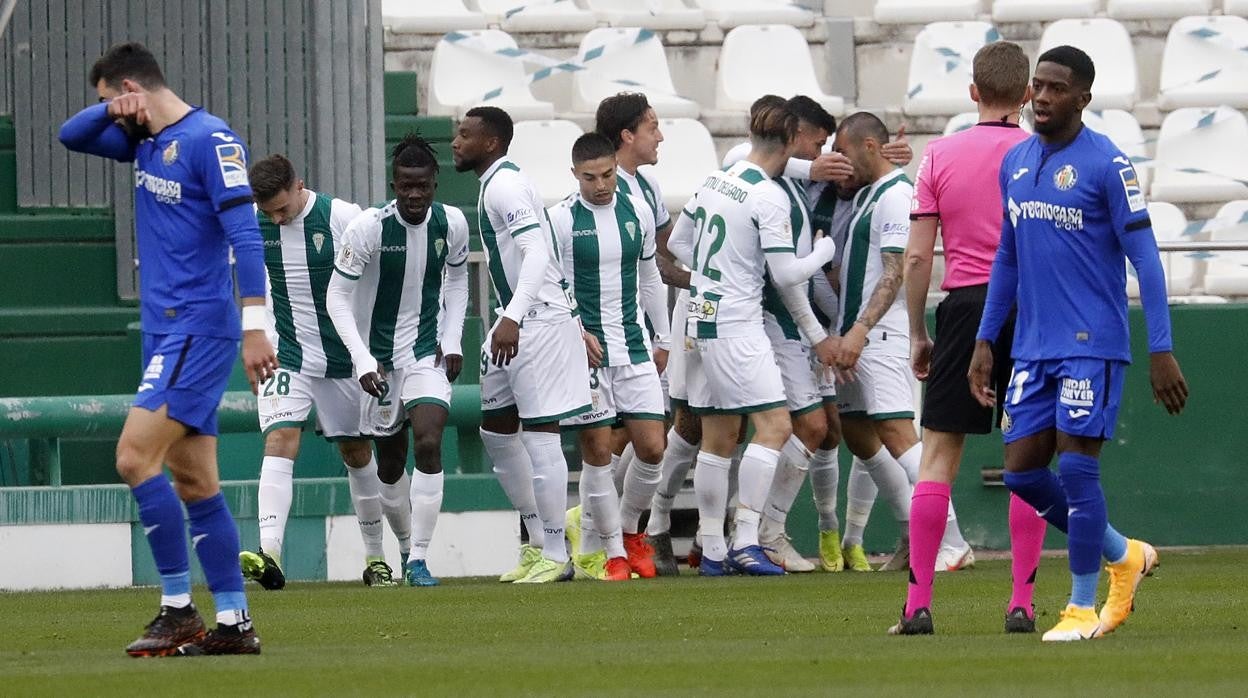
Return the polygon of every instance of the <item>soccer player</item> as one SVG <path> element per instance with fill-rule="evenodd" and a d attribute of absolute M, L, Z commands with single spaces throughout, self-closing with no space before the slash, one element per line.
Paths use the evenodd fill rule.
<path fill-rule="evenodd" d="M 144 372 L 117 446 L 117 471 L 135 496 L 141 522 L 161 578 L 160 611 L 141 636 L 126 648 L 131 657 L 260 653 L 260 644 L 249 616 L 240 566 L 238 531 L 219 486 L 216 457 L 217 411 L 242 340 L 243 361 L 253 391 L 271 377 L 278 364 L 266 334 L 265 279 L 262 242 L 251 204 L 244 143 L 223 120 L 183 101 L 170 89 L 153 54 L 138 42 L 113 45 L 92 67 L 89 79 L 102 101 L 77 113 L 62 126 L 59 139 L 68 149 L 135 164 L 135 219 L 141 278 L 140 295 Z M 192 600 L 183 502 L 190 521 L 190 536 L 213 596 L 218 625 L 208 632 Z M 232 271 L 237 272 L 243 317 L 235 304 Z M 177 488 L 162 474 L 162 465 L 168 465 Z M 233 271 L 229 259 L 231 247 L 237 262 Z"/>
<path fill-rule="evenodd" d="M 642 463 L 656 467 L 663 450 L 664 400 L 658 372 L 652 358 L 641 309 L 654 327 L 668 327 L 666 295 L 655 261 L 656 251 L 652 212 L 640 197 L 616 192 L 616 150 L 606 137 L 593 132 L 580 137 L 572 147 L 572 169 L 580 190 L 549 210 L 551 225 L 560 247 L 565 277 L 570 281 L 589 349 L 591 368 L 589 385 L 595 409 L 563 421 L 564 428 L 577 429 L 583 461 L 579 490 L 584 523 L 580 551 L 573 551 L 578 569 L 592 564 L 593 554 L 606 545 L 605 579 L 628 580 L 634 570 L 644 577 L 656 576 L 650 556 L 640 557 L 625 542 L 627 534 L 639 539 L 639 533 L 623 534 L 620 523 L 620 503 L 611 475 L 612 426 L 621 422 Z"/>
<path fill-rule="evenodd" d="M 1138 584 L 1157 563 L 1157 553 L 1148 543 L 1127 539 L 1109 525 L 1098 460 L 1103 443 L 1112 437 L 1130 355 L 1124 256 L 1135 267 L 1147 324 L 1153 397 L 1171 414 L 1181 413 L 1189 391 L 1172 351 L 1166 284 L 1143 193 L 1131 162 L 1108 138 L 1083 126 L 1081 116 L 1090 99 L 1096 70 L 1089 56 L 1075 47 L 1058 46 L 1040 55 L 1031 84 L 1036 134 L 1009 150 L 999 170 L 1005 217 L 969 371 L 972 393 L 985 408 L 996 404 L 992 384 L 993 348 L 1016 302 L 1017 319 L 1002 427 L 1005 444 L 1005 485 L 1067 535 L 1073 591 L 1059 623 L 1042 636 L 1043 641 L 1075 641 L 1099 637 L 1116 629 L 1130 614 Z M 1109 595 L 1098 616 L 1095 607 L 1100 557 L 1108 560 Z M 1047 467 L 1056 451 L 1060 478 Z"/>
<path fill-rule="evenodd" d="M 906 255 L 906 299 L 909 315 L 911 368 L 917 379 L 926 382 L 922 417 L 923 449 L 918 480 L 912 498 L 909 530 L 911 546 L 911 581 L 902 620 L 891 629 L 896 634 L 932 633 L 930 609 L 934 570 L 962 568 L 974 559 L 969 544 L 959 549 L 940 544 L 946 525 L 952 485 L 956 477 L 967 433 L 986 434 L 992 430 L 993 409 L 980 406 L 970 391 L 966 375 L 986 295 L 989 272 L 1000 239 L 998 166 L 1006 151 L 1028 136 L 1018 125 L 1021 107 L 1029 98 L 1029 58 L 1017 44 L 998 40 L 981 48 L 974 57 L 971 96 L 978 106 L 979 124 L 969 129 L 928 143 L 919 170 Z M 1005 632 L 1034 632 L 1033 590 L 1046 524 L 1023 500 L 1010 496 L 1009 517 L 1014 592 L 1006 607 Z M 938 230 L 942 237 L 947 267 L 941 287 L 949 293 L 936 309 L 936 343 L 929 339 L 926 322 L 926 299 L 932 272 L 932 257 Z M 997 341 L 994 385 L 1002 398 L 1008 376 L 1010 330 Z"/>
<path fill-rule="evenodd" d="M 410 420 L 416 468 L 410 482 L 411 552 L 404 562 L 404 580 L 410 586 L 437 586 L 425 561 L 443 499 L 442 435 L 449 413 L 452 382 L 462 370 L 461 340 L 468 299 L 467 278 L 468 224 L 459 209 L 435 201 L 438 166 L 433 148 L 418 135 L 407 135 L 392 151 L 392 186 L 396 198 L 380 208 L 369 209 L 352 221 L 344 234 L 327 293 L 328 313 L 347 348 L 362 389 L 375 399 L 365 400 L 361 410 L 361 426 L 365 433 L 385 437 L 400 432 L 405 419 Z M 353 296 L 362 291 L 366 302 L 353 304 Z M 366 344 L 359 327 L 365 326 L 369 338 Z"/>
<path fill-rule="evenodd" d="M 783 106 L 767 105 L 756 110 L 751 118 L 752 151 L 748 158 L 724 171 L 711 172 L 687 205 L 668 245 L 678 260 L 693 269 L 694 281 L 688 312 L 688 336 L 694 339 L 695 349 L 687 354 L 690 405 L 702 420 L 703 437 L 695 477 L 703 552 L 699 573 L 706 576 L 721 576 L 731 569 L 753 575 L 775 575 L 785 573 L 766 556 L 759 544 L 758 528 L 780 453 L 792 432 L 781 375 L 763 324 L 762 301 L 767 277 L 779 287 L 787 309 L 826 367 L 832 361 L 834 345 L 810 309 L 805 282 L 832 257 L 835 245 L 829 238 L 816 239 L 808 256 L 796 258 L 788 198 L 772 178 L 782 173 L 797 131 L 798 117 Z M 728 498 L 729 459 L 737 446 L 742 414 L 749 418 L 755 434 L 742 455 L 738 480 L 740 502 L 735 515 L 736 526 L 731 550 L 724 540 L 723 517 Z"/>
<path fill-rule="evenodd" d="M 501 306 L 481 352 L 482 441 L 501 484 L 527 528 L 530 542 L 521 549 L 519 566 L 501 577 L 500 581 L 542 583 L 567 580 L 572 574 L 564 538 L 568 472 L 561 445 L 559 421 L 591 410 L 588 357 L 579 322 L 574 315 L 575 302 L 569 292 L 541 198 L 534 183 L 506 156 L 515 129 L 510 115 L 496 107 L 483 106 L 470 109 L 460 123 L 452 147 L 456 171 L 475 171 L 481 182 L 478 210 L 479 228 L 495 294 Z"/>

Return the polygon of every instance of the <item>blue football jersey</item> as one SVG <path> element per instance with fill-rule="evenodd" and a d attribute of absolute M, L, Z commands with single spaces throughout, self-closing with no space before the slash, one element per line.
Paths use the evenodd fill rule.
<path fill-rule="evenodd" d="M 1161 269 L 1145 198 L 1131 161 L 1105 136 L 1085 127 L 1065 146 L 1046 147 L 1036 135 L 1014 146 L 1004 157 L 1000 173 L 1004 210 L 1002 239 L 993 273 L 1003 264 L 1017 267 L 1017 322 L 1012 356 L 1019 359 L 1034 360 L 1086 357 L 1130 362 L 1125 261 L 1129 254 L 1133 263 L 1143 260 L 1149 268 Z M 1162 290 L 1160 308 L 1148 308 L 1151 351 L 1170 350 L 1169 318 Z M 986 312 L 980 338 L 998 331 Z"/>

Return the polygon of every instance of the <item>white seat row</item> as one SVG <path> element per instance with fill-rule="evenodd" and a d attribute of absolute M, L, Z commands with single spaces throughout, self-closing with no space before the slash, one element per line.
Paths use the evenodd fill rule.
<path fill-rule="evenodd" d="M 1093 17 L 1103 12 L 1108 17 L 1121 20 L 1174 19 L 1195 15 L 1206 15 L 1216 9 L 1221 9 L 1225 15 L 1248 15 L 1248 0 L 999 0 L 984 2 L 977 0 L 878 0 L 873 8 L 876 22 L 897 24 L 901 23 L 920 24 L 939 21 L 967 21 L 976 19 L 988 7 L 994 22 L 1028 22 Z"/>
<path fill-rule="evenodd" d="M 1161 256 L 1166 278 L 1168 294 L 1172 297 L 1203 293 L 1215 296 L 1248 296 L 1248 252 L 1233 251 L 1229 252 L 1162 252 Z M 1204 225 L 1190 224 L 1181 210 L 1172 204 L 1161 202 L 1151 202 L 1148 207 L 1154 233 L 1159 243 L 1202 239 L 1248 243 L 1248 200 L 1235 200 L 1223 205 L 1214 218 Z M 1128 261 L 1127 292 L 1130 298 L 1139 298 L 1138 280 Z"/>
<path fill-rule="evenodd" d="M 508 110 L 517 119 L 551 119 L 555 113 L 554 105 L 535 98 L 530 83 L 540 77 L 538 70 L 572 72 L 572 111 L 593 114 L 602 98 L 623 91 L 644 92 L 660 116 L 697 118 L 702 110 L 698 103 L 677 95 L 660 37 L 645 30 L 603 27 L 587 32 L 573 61 L 559 61 L 517 50 L 516 41 L 504 31 L 489 29 L 449 33 L 435 46 L 430 73 L 428 111 L 433 115 L 461 116 L 468 109 L 479 104 L 491 104 Z M 745 111 L 757 97 L 770 93 L 787 97 L 802 93 L 816 99 L 834 114 L 843 114 L 844 102 L 840 97 L 824 94 L 817 81 L 809 48 L 800 30 L 784 24 L 737 27 L 726 34 L 720 54 L 716 108 L 727 111 Z"/>

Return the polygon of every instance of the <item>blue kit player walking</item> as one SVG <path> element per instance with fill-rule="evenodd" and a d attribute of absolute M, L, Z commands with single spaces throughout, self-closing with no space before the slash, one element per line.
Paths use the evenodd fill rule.
<path fill-rule="evenodd" d="M 1108 138 L 1083 126 L 1080 114 L 1090 101 L 1095 71 L 1091 59 L 1079 49 L 1061 45 L 1040 55 L 1032 82 L 1036 135 L 1011 148 L 999 170 L 1005 212 L 1001 240 L 992 268 L 987 299 L 969 372 L 972 393 L 987 408 L 995 404 L 991 381 L 992 347 L 1013 305 L 1017 302 L 1017 321 L 1013 349 L 1014 368 L 1004 401 L 1005 484 L 1052 525 L 1067 533 L 1073 593 L 1059 623 L 1043 635 L 1044 642 L 1094 639 L 1115 630 L 1132 611 L 1137 586 L 1157 563 L 1157 552 L 1145 542 L 1125 538 L 1109 525 L 1098 460 L 1103 443 L 1113 435 L 1130 354 L 1124 255 L 1137 273 L 1148 331 L 1153 396 L 1172 414 L 1180 413 L 1189 391 L 1173 353 L 1164 276 L 1143 193 L 1132 164 Z M 1107 561 L 1110 578 L 1108 598 L 1098 615 L 1095 605 L 1101 557 Z M 1056 450 L 1060 477 L 1047 467 Z"/>
<path fill-rule="evenodd" d="M 245 145 L 223 120 L 187 103 L 170 90 L 153 55 L 139 43 L 112 46 L 94 65 L 89 77 L 102 102 L 72 116 L 61 128 L 60 139 L 68 149 L 135 164 L 135 217 L 139 259 L 141 320 L 145 369 L 116 450 L 117 470 L 132 491 L 162 583 L 160 612 L 126 651 L 136 657 L 260 653 L 260 643 L 249 618 L 239 561 L 239 535 L 218 484 L 216 412 L 242 341 L 243 360 L 253 390 L 278 367 L 265 332 L 263 248 L 248 182 Z M 190 576 L 183 502 L 190 522 L 190 537 L 213 596 L 218 626 L 208 631 L 190 597 Z M 229 255 L 233 248 L 243 313 L 236 308 Z M 164 476 L 161 464 L 168 466 L 174 482 Z"/>

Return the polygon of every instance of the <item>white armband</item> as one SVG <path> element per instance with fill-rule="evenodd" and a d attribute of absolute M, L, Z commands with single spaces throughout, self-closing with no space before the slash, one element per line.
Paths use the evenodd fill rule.
<path fill-rule="evenodd" d="M 265 331 L 267 327 L 267 308 L 263 305 L 248 305 L 242 307 L 241 315 L 242 317 L 242 331 Z"/>

